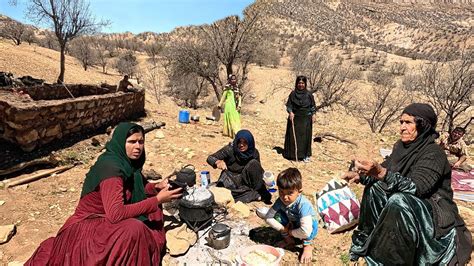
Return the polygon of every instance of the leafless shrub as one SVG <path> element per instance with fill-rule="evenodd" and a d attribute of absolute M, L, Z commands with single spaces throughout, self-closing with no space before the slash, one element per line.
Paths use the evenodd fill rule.
<path fill-rule="evenodd" d="M 390 72 L 394 75 L 404 75 L 407 68 L 407 64 L 403 62 L 395 62 L 390 65 Z"/>
<path fill-rule="evenodd" d="M 31 28 L 27 28 L 24 33 L 23 36 L 23 40 L 27 42 L 30 46 L 33 43 L 38 43 L 38 39 L 35 34 L 34 30 Z"/>
<path fill-rule="evenodd" d="M 473 63 L 474 54 L 471 49 L 470 51 L 463 51 L 460 59 L 455 61 L 445 62 L 434 62 L 428 65 L 423 65 L 420 70 L 420 74 L 418 82 L 421 90 L 439 114 L 437 115 L 444 115 L 442 129 L 452 130 L 456 119 L 464 112 L 473 105 L 474 72 Z"/>
<path fill-rule="evenodd" d="M 317 99 L 316 106 L 316 110 L 324 108 L 328 108 L 334 105 L 345 103 L 346 97 L 350 91 L 354 90 L 353 83 L 355 79 L 359 77 L 359 73 L 350 67 L 343 66 L 342 64 L 337 64 L 327 55 L 323 53 L 319 53 L 311 52 L 311 45 L 303 43 L 295 47 L 292 54 L 292 68 L 296 75 L 305 75 L 308 79 L 308 89 L 315 94 Z"/>
<path fill-rule="evenodd" d="M 26 28 L 24 24 L 18 22 L 13 20 L 9 20 L 4 23 L 4 24 L 0 29 L 0 37 L 1 37 L 12 40 L 15 45 L 20 45 L 23 40 L 23 36 L 25 32 Z"/>
<path fill-rule="evenodd" d="M 393 82 L 385 82 L 381 84 L 375 84 L 370 88 L 370 92 L 362 99 L 349 101 L 346 105 L 346 108 L 351 114 L 364 120 L 367 122 L 372 132 L 382 132 L 383 129 L 392 122 L 396 120 L 402 108 L 412 101 L 411 95 L 396 89 Z"/>
<path fill-rule="evenodd" d="M 47 30 L 44 34 L 44 37 L 39 39 L 39 45 L 46 48 L 54 50 L 59 51 L 59 44 L 57 40 L 57 39 L 52 32 L 48 31 Z"/>
<path fill-rule="evenodd" d="M 97 43 L 96 47 L 94 48 L 96 49 L 97 63 L 99 65 L 102 67 L 102 71 L 103 73 L 107 73 L 107 66 L 109 63 L 110 53 L 105 46 L 101 43 Z"/>
<path fill-rule="evenodd" d="M 160 68 L 156 67 L 153 67 L 148 69 L 147 70 L 143 77 L 144 82 L 144 86 L 147 90 L 151 90 L 158 104 L 160 105 L 165 86 L 165 83 L 161 77 L 165 76 L 165 74 Z"/>
<path fill-rule="evenodd" d="M 70 43 L 69 50 L 72 56 L 78 59 L 81 63 L 81 64 L 85 71 L 87 71 L 88 67 L 95 65 L 98 60 L 97 51 L 93 46 L 95 46 L 94 40 L 90 37 L 81 36 L 81 37 L 75 39 Z"/>
<path fill-rule="evenodd" d="M 420 78 L 418 74 L 413 73 L 409 73 L 404 75 L 402 81 L 402 88 L 407 91 L 410 92 L 422 91 L 421 90 Z"/>
<path fill-rule="evenodd" d="M 198 107 L 198 99 L 203 96 L 207 96 L 208 90 L 208 82 L 204 79 L 195 74 L 188 74 L 190 75 L 176 76 L 178 77 L 170 76 L 169 87 L 167 94 L 172 96 L 176 99 L 182 100 L 185 106 L 190 108 L 197 109 Z"/>
<path fill-rule="evenodd" d="M 120 56 L 116 64 L 116 67 L 119 73 L 122 74 L 128 75 L 131 77 L 136 73 L 137 69 L 138 62 L 136 57 L 133 53 L 132 51 L 128 51 L 126 52 Z"/>
<path fill-rule="evenodd" d="M 153 43 L 147 45 L 146 44 L 144 48 L 147 54 L 151 59 L 153 66 L 156 66 L 157 64 L 157 58 L 158 54 L 162 52 L 164 47 L 163 45 L 157 42 L 153 42 Z"/>

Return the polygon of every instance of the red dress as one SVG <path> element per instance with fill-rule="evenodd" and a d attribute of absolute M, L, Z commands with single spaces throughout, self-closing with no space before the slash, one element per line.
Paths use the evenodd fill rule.
<path fill-rule="evenodd" d="M 124 205 L 124 192 L 127 200 L 131 199 L 131 188 L 125 187 L 121 177 L 112 177 L 102 181 L 96 190 L 81 198 L 74 214 L 70 217 L 59 231 L 56 237 L 52 237 L 42 242 L 40 246 L 24 265 L 159 265 L 165 246 L 165 232 L 163 226 L 163 214 L 156 198 L 156 191 L 153 184 L 148 183 L 145 187 L 146 194 L 151 197 L 137 203 Z M 148 221 L 143 222 L 135 218 L 141 215 L 148 215 Z"/>

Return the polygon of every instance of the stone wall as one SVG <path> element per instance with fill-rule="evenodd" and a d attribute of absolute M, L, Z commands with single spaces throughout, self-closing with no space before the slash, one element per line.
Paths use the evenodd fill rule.
<path fill-rule="evenodd" d="M 66 99 L 71 98 L 71 94 L 76 98 L 86 96 L 107 94 L 115 92 L 117 86 L 108 86 L 106 85 L 102 87 L 92 85 L 76 84 L 68 85 L 54 84 L 52 85 L 46 84 L 39 86 L 31 86 L 22 88 L 22 90 L 30 96 L 34 100 L 51 100 Z"/>
<path fill-rule="evenodd" d="M 19 145 L 25 151 L 30 151 L 40 146 L 65 137 L 70 134 L 92 131 L 110 125 L 114 125 L 121 121 L 138 117 L 144 114 L 145 95 L 143 90 L 138 92 L 120 92 L 103 94 L 107 91 L 100 87 L 86 86 L 89 92 L 97 91 L 100 95 L 92 95 L 73 98 L 54 100 L 32 100 L 36 99 L 51 99 L 63 94 L 60 87 L 47 85 L 43 87 L 27 88 L 21 89 L 31 95 L 30 96 L 9 91 L 0 91 L 0 138 Z M 82 85 L 68 85 L 71 91 L 79 91 Z"/>

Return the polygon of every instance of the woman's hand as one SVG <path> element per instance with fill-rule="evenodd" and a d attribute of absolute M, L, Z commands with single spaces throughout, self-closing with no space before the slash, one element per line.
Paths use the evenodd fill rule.
<path fill-rule="evenodd" d="M 168 178 L 166 178 L 164 179 L 158 183 L 155 184 L 155 189 L 159 190 L 158 191 L 163 189 L 169 186 L 169 183 Z"/>
<path fill-rule="evenodd" d="M 217 168 L 222 170 L 226 170 L 227 168 L 226 164 L 224 160 L 217 160 L 216 162 L 216 166 Z"/>
<path fill-rule="evenodd" d="M 375 161 L 373 160 L 355 160 L 355 168 L 356 170 L 359 174 L 363 174 L 367 176 L 371 176 L 374 177 L 379 180 L 383 180 L 386 174 L 387 170 L 387 169 L 383 167 Z"/>
<path fill-rule="evenodd" d="M 294 120 L 294 116 L 295 116 L 293 112 L 290 112 L 289 114 L 289 118 L 292 122 Z"/>
<path fill-rule="evenodd" d="M 341 178 L 350 184 L 353 183 L 354 183 L 358 184 L 360 181 L 360 175 L 358 173 L 351 171 L 349 171 L 345 173 L 344 174 Z"/>
<path fill-rule="evenodd" d="M 159 204 L 172 201 L 174 199 L 180 198 L 182 195 L 182 188 L 178 188 L 173 190 L 169 190 L 169 186 L 168 186 L 160 190 L 156 196 L 157 199 Z"/>

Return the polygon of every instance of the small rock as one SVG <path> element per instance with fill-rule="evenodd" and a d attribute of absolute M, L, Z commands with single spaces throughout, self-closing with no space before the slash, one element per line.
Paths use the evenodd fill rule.
<path fill-rule="evenodd" d="M 190 152 L 192 150 L 189 148 L 185 148 L 182 150 L 186 153 Z"/>
<path fill-rule="evenodd" d="M 29 184 L 23 184 L 25 185 L 20 185 L 13 188 L 15 190 L 27 190 L 29 186 Z"/>
<path fill-rule="evenodd" d="M 16 225 L 12 224 L 8 225 L 0 226 L 0 244 L 2 244 L 8 242 L 13 236 L 16 232 Z"/>
<path fill-rule="evenodd" d="M 158 139 L 163 139 L 165 138 L 164 133 L 160 130 L 158 130 L 155 134 L 155 138 Z"/>
<path fill-rule="evenodd" d="M 191 153 L 188 153 L 186 157 L 188 158 L 186 159 L 191 159 L 195 156 L 194 152 L 189 152 Z"/>
<path fill-rule="evenodd" d="M 1 200 L 0 201 L 0 206 L 4 205 L 5 203 L 5 201 Z"/>
<path fill-rule="evenodd" d="M 94 136 L 91 140 L 91 144 L 96 147 L 101 145 L 100 141 L 96 138 Z"/>
<path fill-rule="evenodd" d="M 20 266 L 24 265 L 24 263 L 17 261 L 14 261 L 10 262 L 6 265 L 9 266 Z"/>

